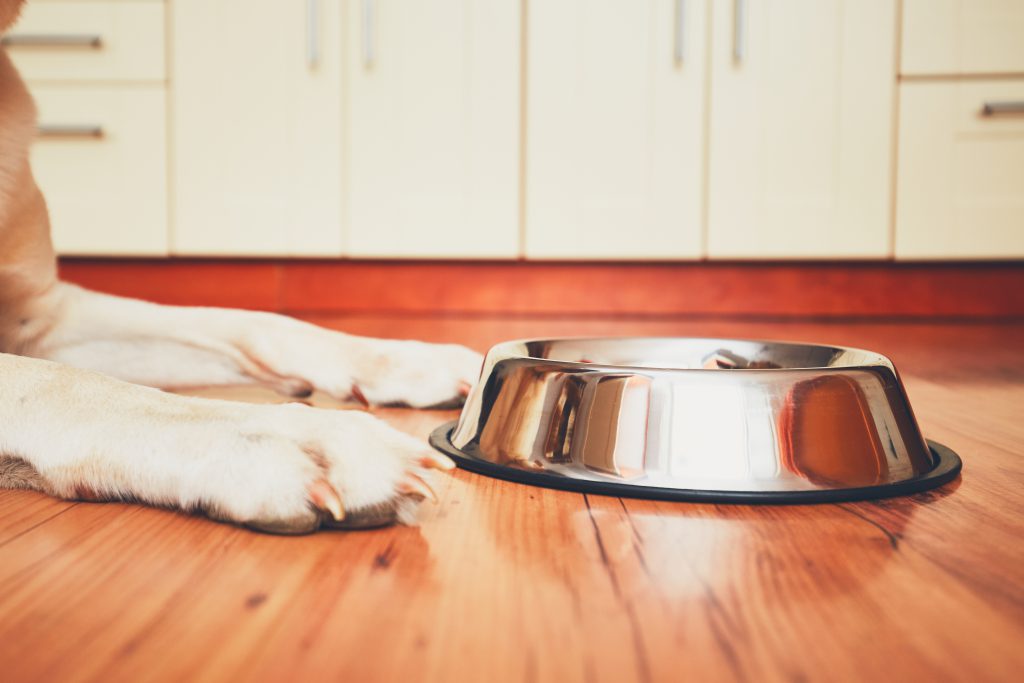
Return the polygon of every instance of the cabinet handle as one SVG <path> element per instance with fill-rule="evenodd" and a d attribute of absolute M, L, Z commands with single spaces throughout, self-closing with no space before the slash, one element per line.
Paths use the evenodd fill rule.
<path fill-rule="evenodd" d="M 981 112 L 982 116 L 994 116 L 1002 114 L 1024 114 L 1024 101 L 993 101 L 989 102 L 984 102 Z"/>
<path fill-rule="evenodd" d="M 61 138 L 78 137 L 99 138 L 103 137 L 104 133 L 102 126 L 89 124 L 40 124 L 37 130 L 39 137 Z"/>
<path fill-rule="evenodd" d="M 741 64 L 745 58 L 746 48 L 746 17 L 747 7 L 746 0 L 734 0 L 733 13 L 734 22 L 733 25 L 733 59 L 735 64 Z"/>
<path fill-rule="evenodd" d="M 374 0 L 363 0 L 363 57 L 364 67 L 368 68 L 372 67 L 375 61 L 374 25 L 375 21 L 375 4 Z"/>
<path fill-rule="evenodd" d="M 307 26 L 307 62 L 308 68 L 313 69 L 317 67 L 320 61 L 319 0 L 307 0 L 306 6 Z"/>
<path fill-rule="evenodd" d="M 74 47 L 97 49 L 102 47 L 102 37 L 97 34 L 12 34 L 0 38 L 0 45 L 7 47 L 55 47 L 59 48 Z"/>
<path fill-rule="evenodd" d="M 684 61 L 685 51 L 685 0 L 676 0 L 675 5 L 674 42 L 674 58 L 676 63 L 680 64 Z"/>

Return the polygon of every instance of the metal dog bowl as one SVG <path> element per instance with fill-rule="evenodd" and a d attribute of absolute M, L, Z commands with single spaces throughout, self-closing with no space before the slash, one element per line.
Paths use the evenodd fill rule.
<path fill-rule="evenodd" d="M 431 443 L 468 471 L 535 485 L 623 496 L 718 502 L 821 502 L 901 495 L 936 487 L 957 477 L 962 461 L 951 449 L 923 439 L 894 365 L 882 355 L 858 349 L 793 343 L 693 338 L 591 338 L 512 341 L 494 346 L 486 357 L 480 381 L 470 394 L 459 420 L 439 427 L 431 436 Z"/>

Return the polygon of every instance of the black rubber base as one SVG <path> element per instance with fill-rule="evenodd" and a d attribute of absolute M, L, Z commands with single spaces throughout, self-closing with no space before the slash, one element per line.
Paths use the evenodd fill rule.
<path fill-rule="evenodd" d="M 668 488 L 621 483 L 584 480 L 542 472 L 535 472 L 499 465 L 465 454 L 451 444 L 450 436 L 456 425 L 454 421 L 445 424 L 433 431 L 429 440 L 430 444 L 453 459 L 460 468 L 487 476 L 534 486 L 613 496 L 687 502 L 756 504 L 792 504 L 829 503 L 890 497 L 912 494 L 938 487 L 955 479 L 961 473 L 962 461 L 957 454 L 945 446 L 929 440 L 928 445 L 937 460 L 937 465 L 925 475 L 909 480 L 866 487 L 821 490 L 777 491 L 733 491 Z"/>

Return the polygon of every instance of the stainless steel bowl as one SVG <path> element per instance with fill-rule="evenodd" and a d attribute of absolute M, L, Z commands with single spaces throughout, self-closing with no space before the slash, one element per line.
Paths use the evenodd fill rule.
<path fill-rule="evenodd" d="M 626 496 L 729 502 L 824 502 L 906 494 L 938 486 L 955 478 L 962 467 L 959 457 L 949 449 L 922 437 L 895 366 L 881 354 L 851 348 L 779 342 L 686 338 L 591 338 L 511 341 L 497 345 L 487 354 L 480 381 L 469 396 L 460 419 L 433 432 L 430 443 L 452 456 L 461 467 L 485 474 L 536 485 Z"/>

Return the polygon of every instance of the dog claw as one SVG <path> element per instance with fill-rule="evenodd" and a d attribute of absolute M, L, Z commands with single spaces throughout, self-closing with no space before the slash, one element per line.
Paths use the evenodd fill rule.
<path fill-rule="evenodd" d="M 452 471 L 456 466 L 455 462 L 445 455 L 438 452 L 433 452 L 422 455 L 419 460 L 419 464 L 426 469 L 436 469 L 444 471 Z"/>
<path fill-rule="evenodd" d="M 330 513 L 335 521 L 342 521 L 345 517 L 345 511 L 340 496 L 334 488 L 326 480 L 318 480 L 309 486 L 309 494 L 312 501 L 317 508 L 324 510 Z"/>
<path fill-rule="evenodd" d="M 358 385 L 353 384 L 350 391 L 352 397 L 361 404 L 365 408 L 370 408 L 371 404 L 370 403 L 361 390 Z"/>
<path fill-rule="evenodd" d="M 432 488 L 420 477 L 409 472 L 404 480 L 398 484 L 397 489 L 399 493 L 415 495 L 430 499 L 434 503 L 438 503 L 438 497 Z"/>

